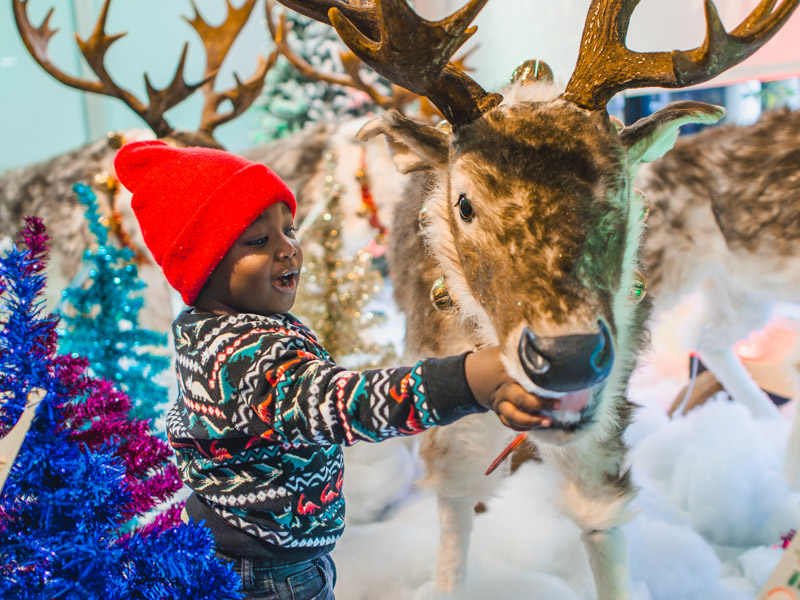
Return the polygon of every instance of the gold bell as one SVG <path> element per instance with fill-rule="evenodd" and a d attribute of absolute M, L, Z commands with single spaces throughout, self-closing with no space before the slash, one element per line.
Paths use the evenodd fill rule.
<path fill-rule="evenodd" d="M 647 283 L 645 278 L 641 272 L 637 270 L 634 272 L 633 279 L 634 279 L 633 284 L 628 291 L 628 302 L 634 305 L 640 303 L 647 294 Z"/>
<path fill-rule="evenodd" d="M 112 131 L 107 134 L 107 142 L 110 147 L 115 150 L 119 149 L 123 146 L 125 142 L 125 138 L 120 132 Z"/>
<path fill-rule="evenodd" d="M 423 205 L 418 214 L 418 219 L 419 221 L 424 223 L 429 217 L 429 209 L 428 205 Z"/>
<path fill-rule="evenodd" d="M 646 220 L 649 215 L 650 209 L 650 204 L 649 200 L 644 192 L 640 189 L 634 187 L 633 192 L 634 195 L 642 205 L 642 211 L 640 216 L 640 220 L 642 221 Z"/>
<path fill-rule="evenodd" d="M 94 176 L 94 183 L 98 188 L 102 189 L 107 192 L 114 193 L 118 186 L 118 181 L 107 172 L 105 171 Z"/>
<path fill-rule="evenodd" d="M 457 312 L 457 308 L 449 293 L 444 276 L 441 276 L 436 279 L 430 291 L 430 299 L 435 308 L 439 311 L 446 314 L 452 314 Z"/>
<path fill-rule="evenodd" d="M 446 120 L 442 120 L 435 125 L 435 130 L 436 129 L 448 135 L 452 135 L 453 131 L 452 124 Z"/>
<path fill-rule="evenodd" d="M 514 71 L 511 77 L 511 83 L 521 82 L 525 83 L 530 82 L 535 82 L 552 83 L 554 80 L 554 75 L 550 66 L 543 61 L 536 59 L 527 60 L 518 66 Z"/>

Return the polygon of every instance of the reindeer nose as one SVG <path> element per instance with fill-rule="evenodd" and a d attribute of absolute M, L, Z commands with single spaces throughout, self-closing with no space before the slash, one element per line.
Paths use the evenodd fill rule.
<path fill-rule="evenodd" d="M 604 380 L 611 370 L 614 352 L 609 332 L 605 324 L 599 321 L 600 332 L 596 334 L 583 334 L 554 337 L 536 337 L 528 328 L 524 329 L 519 344 L 518 351 L 522 366 L 531 381 L 542 389 L 559 392 L 568 392 L 586 389 Z"/>

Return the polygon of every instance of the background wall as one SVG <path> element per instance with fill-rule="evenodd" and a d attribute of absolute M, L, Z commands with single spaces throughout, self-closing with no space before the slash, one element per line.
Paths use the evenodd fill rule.
<path fill-rule="evenodd" d="M 0 171 L 30 164 L 103 137 L 109 130 L 144 126 L 143 122 L 118 100 L 93 96 L 63 86 L 39 67 L 28 54 L 16 32 L 10 1 L 0 4 L 0 160 Z M 541 58 L 550 63 L 559 78 L 568 79 L 576 60 L 579 41 L 589 0 L 532 1 L 490 0 L 476 20 L 480 30 L 466 46 L 481 45 L 468 64 L 474 68 L 474 77 L 487 89 L 504 85 L 514 68 L 526 58 Z M 148 72 L 157 88 L 166 85 L 172 77 L 184 41 L 191 43 L 185 74 L 188 82 L 195 82 L 202 75 L 205 57 L 198 35 L 180 16 L 193 14 L 189 0 L 116 0 L 111 6 L 106 32 L 130 32 L 113 46 L 107 57 L 108 69 L 119 83 L 144 99 L 143 72 Z M 628 44 L 636 50 L 662 50 L 697 46 L 703 39 L 704 23 L 701 0 L 643 0 L 633 15 Z M 38 26 L 51 5 L 57 7 L 51 23 L 61 29 L 50 41 L 50 52 L 59 68 L 73 75 L 86 74 L 72 34 L 77 31 L 85 38 L 91 31 L 103 1 L 99 0 L 29 0 L 30 20 Z M 769 79 L 800 75 L 800 14 L 794 14 L 782 31 L 752 58 L 707 85 L 756 78 Z M 255 70 L 257 53 L 267 54 L 272 47 L 263 22 L 263 3 L 259 4 L 218 77 L 217 90 L 233 85 L 232 71 L 247 79 Z M 251 147 L 261 112 L 253 109 L 238 119 L 219 128 L 218 137 L 227 148 L 236 151 Z M 196 129 L 202 102 L 199 92 L 166 114 L 171 124 L 181 128 Z M 730 30 L 757 4 L 756 0 L 717 0 L 723 20 Z M 431 19 L 456 10 L 466 0 L 416 0 L 417 11 Z M 207 19 L 217 24 L 224 16 L 224 0 L 197 0 L 197 5 Z"/>

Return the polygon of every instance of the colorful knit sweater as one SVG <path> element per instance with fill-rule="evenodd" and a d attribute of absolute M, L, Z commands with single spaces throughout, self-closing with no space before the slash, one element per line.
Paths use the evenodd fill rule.
<path fill-rule="evenodd" d="M 173 323 L 180 397 L 168 415 L 167 428 L 183 481 L 195 492 L 187 503 L 188 515 L 205 521 L 216 537 L 218 550 L 226 554 L 301 559 L 329 552 L 344 529 L 343 462 L 341 446 L 363 440 L 375 442 L 398 436 L 415 434 L 433 426 L 447 424 L 465 415 L 483 411 L 469 391 L 464 374 L 463 357 L 424 360 L 414 366 L 355 372 L 338 367 L 305 326 L 288 314 L 267 317 L 253 314 L 217 315 L 186 310 Z"/>

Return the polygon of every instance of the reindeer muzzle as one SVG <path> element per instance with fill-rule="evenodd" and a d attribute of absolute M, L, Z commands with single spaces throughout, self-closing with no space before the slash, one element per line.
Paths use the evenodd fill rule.
<path fill-rule="evenodd" d="M 542 389 L 555 392 L 572 392 L 587 389 L 603 381 L 609 374 L 613 363 L 614 353 L 610 334 L 605 324 L 600 320 L 599 325 L 600 331 L 595 334 L 581 334 L 552 337 L 537 337 L 526 327 L 523 331 L 518 348 L 519 357 L 524 370 L 532 382 Z"/>

